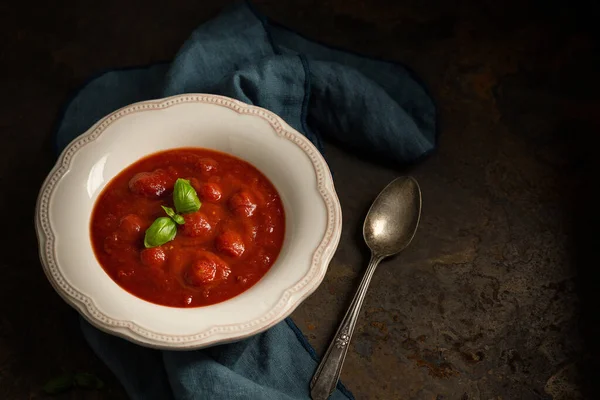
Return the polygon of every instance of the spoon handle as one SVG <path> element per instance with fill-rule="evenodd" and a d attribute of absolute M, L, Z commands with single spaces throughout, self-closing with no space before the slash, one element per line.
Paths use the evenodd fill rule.
<path fill-rule="evenodd" d="M 360 311 L 362 304 L 375 269 L 383 258 L 372 254 L 370 261 L 364 276 L 350 306 L 345 315 L 336 333 L 314 375 L 310 385 L 311 391 L 311 398 L 314 400 L 326 400 L 334 392 L 341 373 L 343 363 L 346 356 L 349 345 Z"/>

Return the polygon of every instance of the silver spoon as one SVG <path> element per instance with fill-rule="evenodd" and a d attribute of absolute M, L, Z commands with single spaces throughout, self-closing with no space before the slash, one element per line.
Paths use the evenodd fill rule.
<path fill-rule="evenodd" d="M 359 313 L 371 279 L 378 264 L 385 258 L 399 253 L 409 245 L 413 238 L 419 223 L 422 203 L 420 188 L 416 180 L 411 177 L 399 177 L 387 185 L 374 201 L 367 214 L 363 228 L 364 239 L 371 252 L 371 259 L 364 276 L 348 310 L 336 333 L 311 382 L 311 399 L 316 400 L 325 400 L 334 392 L 341 373 L 342 367 L 355 326 L 358 319 Z"/>

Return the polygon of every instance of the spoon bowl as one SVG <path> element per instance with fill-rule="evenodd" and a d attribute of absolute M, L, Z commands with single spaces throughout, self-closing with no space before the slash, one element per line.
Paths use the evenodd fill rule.
<path fill-rule="evenodd" d="M 398 253 L 408 246 L 414 237 L 419 223 L 422 203 L 420 187 L 415 179 L 411 177 L 400 177 L 388 184 L 377 197 L 368 211 L 363 227 L 363 236 L 366 243 L 373 253 L 383 257 L 387 257 Z"/>

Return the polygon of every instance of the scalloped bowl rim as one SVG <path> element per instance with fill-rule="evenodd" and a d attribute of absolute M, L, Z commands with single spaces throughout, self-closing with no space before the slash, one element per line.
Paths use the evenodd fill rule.
<path fill-rule="evenodd" d="M 339 242 L 342 226 L 341 208 L 330 171 L 322 155 L 307 138 L 295 130 L 274 113 L 256 106 L 249 105 L 227 97 L 207 94 L 184 94 L 161 99 L 138 102 L 117 110 L 101 119 L 84 133 L 73 140 L 63 151 L 40 189 L 35 212 L 35 223 L 39 246 L 40 260 L 47 278 L 57 293 L 85 319 L 100 330 L 144 346 L 162 349 L 177 350 L 196 349 L 217 344 L 235 341 L 263 332 L 288 316 L 310 295 L 315 291 L 322 281 Z M 57 255 L 57 233 L 53 230 L 50 204 L 57 186 L 70 170 L 74 157 L 78 151 L 101 137 L 116 122 L 130 117 L 187 104 L 195 104 L 215 106 L 234 111 L 238 115 L 250 116 L 266 122 L 274 134 L 292 143 L 304 152 L 312 164 L 316 182 L 318 194 L 322 199 L 326 218 L 324 222 L 325 230 L 316 248 L 311 249 L 311 263 L 302 279 L 290 287 L 286 287 L 276 304 L 258 319 L 230 324 L 214 325 L 201 331 L 183 335 L 167 334 L 150 330 L 134 321 L 117 319 L 105 314 L 98 306 L 96 300 L 72 285 L 64 274 Z"/>

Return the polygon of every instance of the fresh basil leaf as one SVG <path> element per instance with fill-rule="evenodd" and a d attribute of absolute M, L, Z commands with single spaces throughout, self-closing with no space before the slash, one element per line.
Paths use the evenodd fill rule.
<path fill-rule="evenodd" d="M 77 387 L 87 389 L 94 389 L 98 390 L 104 388 L 104 382 L 94 375 L 89 373 L 77 373 L 74 377 L 74 382 Z"/>
<path fill-rule="evenodd" d="M 182 216 L 177 214 L 172 208 L 164 206 L 161 206 L 167 215 L 173 219 L 177 224 L 181 225 L 185 224 L 185 220 Z"/>
<path fill-rule="evenodd" d="M 178 213 L 189 213 L 197 211 L 200 209 L 201 203 L 194 188 L 192 186 L 188 180 L 183 179 L 179 178 L 175 183 L 174 187 L 173 198 L 176 209 Z"/>
<path fill-rule="evenodd" d="M 148 248 L 159 246 L 172 240 L 175 238 L 177 231 L 177 225 L 171 218 L 167 217 L 160 217 L 155 220 L 150 227 L 146 230 L 145 234 L 144 243 L 145 247 Z"/>
<path fill-rule="evenodd" d="M 52 395 L 61 393 L 66 391 L 72 388 L 74 383 L 74 376 L 70 372 L 65 374 L 61 375 L 52 379 L 45 383 L 42 389 L 47 394 Z"/>

